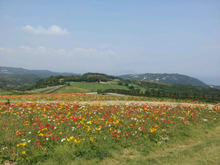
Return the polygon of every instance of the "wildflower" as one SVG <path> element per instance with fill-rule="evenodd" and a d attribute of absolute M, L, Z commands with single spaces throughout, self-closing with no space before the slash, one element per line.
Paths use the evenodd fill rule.
<path fill-rule="evenodd" d="M 91 137 L 89 138 L 91 142 L 93 142 L 95 138 L 96 137 Z"/>
<path fill-rule="evenodd" d="M 25 142 L 23 143 L 17 144 L 17 147 L 24 146 L 22 147 L 26 146 L 27 143 Z"/>
<path fill-rule="evenodd" d="M 38 147 L 40 147 L 40 143 L 37 139 L 36 143 Z"/>
<path fill-rule="evenodd" d="M 150 128 L 150 132 L 152 133 L 157 131 L 157 129 L 155 128 Z"/>
<path fill-rule="evenodd" d="M 162 129 L 162 132 L 166 132 L 166 129 Z"/>
<path fill-rule="evenodd" d="M 135 126 L 132 124 L 129 125 L 130 127 L 131 128 Z"/>
<path fill-rule="evenodd" d="M 21 151 L 22 155 L 26 155 L 26 151 L 22 151 L 22 153 Z"/>
<path fill-rule="evenodd" d="M 40 133 L 39 136 L 44 136 L 44 134 Z"/>

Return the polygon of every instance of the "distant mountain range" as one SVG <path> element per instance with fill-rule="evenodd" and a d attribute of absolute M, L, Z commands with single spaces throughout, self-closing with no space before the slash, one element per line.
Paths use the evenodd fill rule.
<path fill-rule="evenodd" d="M 0 88 L 9 87 L 20 87 L 21 85 L 28 84 L 32 84 L 43 78 L 46 78 L 51 76 L 62 75 L 75 75 L 72 73 L 64 73 L 54 72 L 46 70 L 30 70 L 22 68 L 7 67 L 1 66 L 0 67 Z"/>
<path fill-rule="evenodd" d="M 74 73 L 64 73 L 54 72 L 46 70 L 30 70 L 22 68 L 7 67 L 1 66 L 0 67 L 0 88 L 7 87 L 18 87 L 24 84 L 33 84 L 37 82 L 38 80 L 52 76 L 61 75 L 77 75 Z M 123 79 L 132 81 L 136 80 L 147 81 L 159 82 L 173 85 L 178 84 L 188 85 L 203 86 L 207 87 L 208 85 L 201 81 L 195 78 L 184 75 L 178 74 L 169 74 L 163 73 L 165 74 L 151 73 L 146 73 L 144 74 L 130 74 L 118 76 L 119 77 Z M 215 88 L 220 86 L 213 86 Z"/>
<path fill-rule="evenodd" d="M 133 74 L 121 75 L 120 78 L 132 81 L 136 80 L 147 81 L 159 82 L 173 85 L 180 84 L 187 85 L 204 86 L 208 86 L 208 85 L 201 81 L 195 78 L 184 75 L 178 74 L 171 74 L 163 73 L 165 74 L 153 73 L 147 73 L 143 74 Z"/>
<path fill-rule="evenodd" d="M 44 78 L 52 76 L 61 75 L 73 75 L 73 73 L 64 73 L 54 72 L 47 70 L 30 70 L 22 68 L 7 67 L 1 66 L 0 67 L 0 74 L 3 75 L 25 75 L 29 74 L 30 75 L 32 74 L 37 76 L 41 78 Z"/>

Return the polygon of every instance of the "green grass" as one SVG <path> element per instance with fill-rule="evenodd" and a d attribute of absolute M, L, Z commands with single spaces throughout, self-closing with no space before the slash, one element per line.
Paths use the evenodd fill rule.
<path fill-rule="evenodd" d="M 97 92 L 97 90 L 116 89 L 131 90 L 126 86 L 122 85 L 118 85 L 118 82 L 114 81 L 110 81 L 105 83 L 89 82 L 72 82 L 71 81 L 70 86 L 61 85 L 48 87 L 44 88 L 35 89 L 28 91 L 21 92 L 12 90 L 8 91 L 9 90 L 4 90 L 0 89 L 0 95 L 4 95 L 21 94 L 35 94 L 60 93 L 80 93 L 93 92 Z M 135 89 L 139 89 L 144 92 L 145 90 L 146 89 L 134 83 L 130 83 L 129 86 L 134 86 Z"/>
<path fill-rule="evenodd" d="M 0 89 L 0 95 L 17 95 L 24 94 L 26 93 L 22 91 L 12 90 L 8 90 Z"/>
<path fill-rule="evenodd" d="M 89 82 L 74 82 L 70 83 L 70 86 L 62 86 L 64 85 L 55 86 L 44 88 L 35 89 L 30 91 L 27 91 L 27 93 L 32 94 L 52 93 L 80 93 L 93 92 L 97 92 L 97 90 L 102 89 L 100 90 L 111 89 L 120 89 L 129 90 L 129 88 L 125 86 L 119 85 L 116 83 L 112 81 L 112 82 L 105 83 Z M 11 94 L 13 94 L 10 90 Z M 1 94 L 1 90 L 0 92 Z"/>
<path fill-rule="evenodd" d="M 90 82 L 92 83 L 86 82 L 73 82 L 69 85 L 71 86 L 66 86 L 66 87 L 59 90 L 54 93 L 75 93 L 80 92 L 78 93 L 85 92 L 97 92 L 97 90 L 102 89 L 100 90 L 111 89 L 122 89 L 129 90 L 128 87 L 119 85 L 116 84 L 111 82 L 107 83 L 96 83 Z"/>
<path fill-rule="evenodd" d="M 208 165 L 206 164 L 218 165 L 220 162 L 220 125 L 218 125 L 214 127 L 202 127 L 193 129 L 189 131 L 184 135 L 179 132 L 183 138 L 185 140 L 178 138 L 173 141 L 168 141 L 161 144 L 155 144 L 148 142 L 144 143 L 139 146 L 117 146 L 108 153 L 106 154 L 109 156 L 103 155 L 103 158 L 97 157 L 97 150 L 101 155 L 113 147 L 103 146 L 96 146 L 96 148 L 92 150 L 87 150 L 86 146 L 82 146 L 78 151 L 72 146 L 67 145 L 59 146 L 55 149 L 52 157 L 51 157 L 40 164 L 62 165 L 60 164 L 75 165 L 83 164 L 94 165 L 98 164 L 105 165 L 140 165 L 144 164 L 149 165 L 172 165 L 176 164 L 181 165 L 187 165 L 191 164 L 200 165 Z M 76 157 L 76 153 L 82 156 Z"/>
<path fill-rule="evenodd" d="M 9 95 L 13 94 L 13 91 L 11 91 L 0 89 L 0 95 Z"/>
<path fill-rule="evenodd" d="M 145 92 L 146 90 L 144 87 L 140 86 L 139 85 L 134 83 L 130 83 L 129 86 L 134 86 L 135 90 L 140 89 L 140 91 Z"/>
<path fill-rule="evenodd" d="M 191 130 L 183 136 L 183 135 L 173 141 L 169 141 L 166 143 L 158 145 L 151 146 L 151 151 L 143 150 L 138 150 L 138 148 L 132 148 L 122 149 L 122 153 L 112 153 L 113 157 L 104 159 L 100 164 L 107 164 L 111 165 L 116 164 L 124 164 L 128 165 L 139 164 L 145 164 L 165 165 L 180 164 L 187 165 L 191 164 L 200 165 L 207 165 L 209 164 L 216 165 L 220 164 L 220 127 L 219 123 L 216 127 L 205 127 L 207 128 L 202 127 Z"/>
<path fill-rule="evenodd" d="M 45 94 L 49 93 L 52 93 L 57 92 L 55 91 L 62 89 L 60 88 L 65 88 L 65 85 L 57 85 L 59 86 L 55 86 L 44 88 L 34 89 L 29 91 L 25 91 L 29 94 L 40 94 L 47 93 Z"/>

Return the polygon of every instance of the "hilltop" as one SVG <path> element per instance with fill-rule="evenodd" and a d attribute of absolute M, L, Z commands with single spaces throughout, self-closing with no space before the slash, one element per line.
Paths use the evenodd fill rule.
<path fill-rule="evenodd" d="M 38 80 L 52 76 L 61 75 L 74 75 L 74 73 L 64 73 L 54 72 L 46 70 L 27 70 L 29 69 L 10 67 L 0 66 L 0 88 L 20 87 L 36 83 Z"/>
<path fill-rule="evenodd" d="M 202 81 L 192 77 L 184 75 L 178 74 L 171 74 L 163 73 L 165 74 L 155 73 L 146 73 L 144 74 L 133 74 L 121 75 L 120 78 L 121 78 L 132 81 L 136 80 L 147 81 L 159 82 L 174 85 L 179 84 L 186 85 L 203 86 L 207 86 L 205 87 L 209 86 L 203 82 Z"/>

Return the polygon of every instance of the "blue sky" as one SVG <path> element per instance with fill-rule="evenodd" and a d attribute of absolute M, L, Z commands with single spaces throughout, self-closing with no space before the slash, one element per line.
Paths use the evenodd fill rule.
<path fill-rule="evenodd" d="M 61 0 L 0 0 L 0 66 L 22 67 L 29 69 L 46 69 L 51 71 L 81 73 L 90 72 L 100 72 L 115 75 L 131 73 L 178 73 L 196 77 L 209 84 L 220 84 L 220 0 L 214 0 L 134 0 Z"/>

